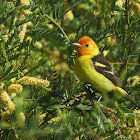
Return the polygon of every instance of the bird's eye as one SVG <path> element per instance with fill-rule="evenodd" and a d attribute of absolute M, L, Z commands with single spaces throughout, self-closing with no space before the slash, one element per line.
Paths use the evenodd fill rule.
<path fill-rule="evenodd" d="M 87 44 L 84 46 L 88 47 L 90 45 Z"/>

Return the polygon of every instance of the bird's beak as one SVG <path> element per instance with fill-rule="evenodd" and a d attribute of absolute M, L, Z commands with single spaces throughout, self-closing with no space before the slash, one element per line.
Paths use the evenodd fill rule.
<path fill-rule="evenodd" d="M 75 43 L 71 44 L 77 47 L 81 47 L 82 46 L 78 43 Z"/>

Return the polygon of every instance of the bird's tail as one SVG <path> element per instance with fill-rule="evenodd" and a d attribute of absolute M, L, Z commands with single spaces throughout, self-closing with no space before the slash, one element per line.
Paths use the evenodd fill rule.
<path fill-rule="evenodd" d="M 115 87 L 115 91 L 116 93 L 120 93 L 130 101 L 136 106 L 140 109 L 140 106 L 130 97 L 126 91 L 119 87 Z"/>

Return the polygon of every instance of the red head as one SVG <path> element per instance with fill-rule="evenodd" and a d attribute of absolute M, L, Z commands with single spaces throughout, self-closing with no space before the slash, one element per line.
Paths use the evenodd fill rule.
<path fill-rule="evenodd" d="M 77 48 L 77 50 L 78 56 L 89 55 L 93 55 L 91 56 L 98 54 L 96 53 L 100 53 L 99 52 L 98 48 L 95 42 L 89 37 L 86 36 L 81 38 L 78 40 L 78 43 L 73 43 L 73 46 L 74 44 Z"/>
<path fill-rule="evenodd" d="M 90 41 L 93 40 L 89 37 L 86 36 L 81 38 L 78 40 L 78 42 L 80 45 L 85 44 Z"/>

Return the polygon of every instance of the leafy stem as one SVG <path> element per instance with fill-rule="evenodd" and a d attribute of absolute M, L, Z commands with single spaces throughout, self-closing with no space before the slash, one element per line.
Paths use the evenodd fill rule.
<path fill-rule="evenodd" d="M 41 14 L 47 18 L 51 21 L 52 21 L 55 26 L 57 26 L 62 33 L 64 35 L 68 42 L 70 42 L 69 38 L 68 37 L 64 31 L 58 23 L 49 16 L 48 15 L 43 13 L 42 9 L 40 7 Z"/>

